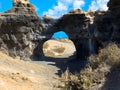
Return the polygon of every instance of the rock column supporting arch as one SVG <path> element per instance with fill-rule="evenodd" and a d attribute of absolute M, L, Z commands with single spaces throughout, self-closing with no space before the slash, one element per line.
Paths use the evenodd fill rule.
<path fill-rule="evenodd" d="M 45 42 L 51 38 L 45 38 L 43 39 L 42 39 L 38 41 L 39 43 L 38 44 L 33 51 L 33 55 L 32 59 L 35 60 L 41 60 L 41 59 L 44 55 L 43 50 L 43 46 L 44 42 Z"/>
<path fill-rule="evenodd" d="M 56 32 L 60 30 L 63 30 L 68 36 L 70 40 L 72 40 L 76 48 L 76 55 L 77 59 L 86 59 L 89 55 L 90 54 L 89 41 L 90 34 L 89 27 L 89 22 L 90 24 L 89 17 L 88 19 L 85 15 L 85 13 L 81 13 L 81 12 L 76 14 L 71 12 L 69 13 L 64 15 L 53 24 L 53 26 L 50 26 L 55 30 L 51 30 L 49 28 L 46 30 L 47 34 L 50 30 L 52 32 L 50 33 L 54 33 L 56 30 Z"/>

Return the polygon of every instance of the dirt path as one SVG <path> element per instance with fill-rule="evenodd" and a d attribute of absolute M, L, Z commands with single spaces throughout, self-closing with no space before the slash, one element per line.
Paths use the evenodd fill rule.
<path fill-rule="evenodd" d="M 0 61 L 0 90 L 58 90 L 60 89 L 53 87 L 59 83 L 58 79 L 55 78 L 58 78 L 56 74 L 54 73 L 56 73 L 58 68 L 57 68 L 53 66 L 54 67 L 50 66 L 49 68 L 49 64 L 47 67 L 47 63 L 38 64 L 31 62 L 25 62 L 21 60 L 17 59 L 14 59 L 0 52 L 0 58 L 1 56 Z"/>

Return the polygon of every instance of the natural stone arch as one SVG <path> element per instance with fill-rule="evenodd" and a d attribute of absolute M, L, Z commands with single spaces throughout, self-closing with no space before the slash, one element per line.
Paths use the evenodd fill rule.
<path fill-rule="evenodd" d="M 42 35 L 40 41 L 39 39 L 38 44 L 36 47 L 33 51 L 33 60 L 40 60 L 40 58 L 44 56 L 43 49 L 43 45 L 44 43 L 52 38 L 53 33 L 57 32 L 57 29 L 56 29 L 51 26 L 46 29 L 44 27 L 45 30 L 41 32 Z"/>
<path fill-rule="evenodd" d="M 46 31 L 42 33 L 43 37 L 41 37 L 41 39 L 37 42 L 39 42 L 35 49 L 34 48 L 33 54 L 34 60 L 40 60 L 40 58 L 44 56 L 43 48 L 43 44 L 47 41 L 51 39 L 54 33 L 61 31 L 60 29 L 56 28 L 54 27 L 56 26 L 51 26 L 53 27 L 49 27 Z M 66 31 L 65 33 L 67 34 Z M 64 31 L 64 30 L 63 29 L 63 31 Z M 50 32 L 49 33 L 49 31 L 50 31 Z M 72 41 L 72 40 L 71 39 L 71 41 Z"/>
<path fill-rule="evenodd" d="M 62 61 L 66 60 L 64 61 L 76 59 L 76 49 L 74 43 L 70 40 L 68 35 L 62 30 L 58 32 L 55 32 L 52 36 L 52 38 L 43 43 L 43 49 L 42 47 L 44 55 L 43 57 L 45 58 L 49 58 L 51 60 L 55 59 L 56 60 L 61 60 L 59 61 L 63 60 Z"/>
<path fill-rule="evenodd" d="M 89 54 L 89 39 L 90 35 L 89 30 L 89 19 L 86 17 L 84 13 L 75 14 L 71 13 L 69 14 L 67 14 L 62 17 L 56 24 L 55 27 L 62 29 L 67 33 L 70 39 L 71 40 L 72 40 L 76 48 L 76 51 L 77 59 L 85 59 Z"/>
<path fill-rule="evenodd" d="M 47 36 L 46 37 L 46 38 L 40 40 L 39 43 L 38 47 L 33 51 L 37 52 L 34 54 L 37 55 L 39 57 L 41 57 L 43 54 L 42 47 L 43 43 L 49 39 L 50 39 L 53 34 L 54 33 L 59 31 L 60 30 L 64 30 L 65 34 L 66 32 L 67 34 L 68 35 L 70 40 L 72 40 L 75 46 L 77 51 L 76 50 L 77 55 L 77 59 L 86 59 L 87 55 L 88 57 L 90 53 L 89 52 L 90 48 L 89 50 L 89 43 L 90 35 L 88 27 L 89 29 L 89 20 L 85 15 L 84 13 L 76 14 L 69 13 L 71 14 L 67 14 L 62 17 L 55 22 L 57 23 L 55 23 L 51 26 L 49 27 L 45 30 L 43 35 Z M 42 52 L 41 54 L 39 53 Z"/>

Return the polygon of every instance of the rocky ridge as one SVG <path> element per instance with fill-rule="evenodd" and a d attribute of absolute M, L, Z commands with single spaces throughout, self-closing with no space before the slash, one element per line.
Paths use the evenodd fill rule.
<path fill-rule="evenodd" d="M 119 44 L 120 42 L 120 38 L 119 33 L 120 35 L 119 18 L 120 15 L 119 8 L 120 5 L 119 0 L 110 0 L 108 4 L 109 10 L 107 11 L 90 11 L 86 12 L 82 11 L 79 9 L 75 9 L 71 10 L 68 14 L 63 15 L 61 18 L 57 19 L 53 19 L 52 17 L 46 16 L 42 19 L 37 15 L 34 6 L 28 1 L 30 0 L 13 0 L 13 5 L 12 9 L 9 10 L 4 13 L 0 13 L 0 50 L 5 53 L 13 57 L 20 56 L 22 60 L 23 59 L 26 60 L 35 59 L 40 60 L 40 59 L 43 55 L 43 43 L 51 38 L 54 33 L 59 31 L 62 30 L 66 32 L 69 37 L 70 40 L 72 40 L 75 46 L 77 51 L 76 50 L 77 59 L 87 59 L 85 58 L 92 54 L 96 54 L 99 48 L 100 47 L 104 47 L 108 45 L 109 43 L 114 42 Z"/>

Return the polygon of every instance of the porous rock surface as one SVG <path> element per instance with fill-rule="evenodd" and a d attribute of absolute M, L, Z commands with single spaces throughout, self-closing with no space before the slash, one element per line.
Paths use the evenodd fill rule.
<path fill-rule="evenodd" d="M 23 3 L 24 0 L 23 1 L 19 0 L 14 0 L 13 7 L 13 8 L 9 10 L 4 13 L 0 13 L 0 48 L 3 52 L 8 54 L 13 57 L 18 56 L 22 57 L 21 58 L 21 59 L 28 60 L 31 56 L 35 47 L 36 42 L 37 40 L 37 44 L 40 36 L 40 32 L 42 29 L 41 20 L 37 15 L 35 12 L 35 9 L 31 9 L 32 4 L 30 4 L 27 0 L 26 2 L 28 3 Z"/>
<path fill-rule="evenodd" d="M 111 10 L 115 8 L 119 8 L 120 6 L 120 1 L 118 0 L 110 0 L 107 5 L 109 8 L 109 10 Z"/>
<path fill-rule="evenodd" d="M 109 43 L 114 42 L 118 44 L 120 44 L 120 18 L 119 20 L 120 16 L 120 1 L 118 0 L 110 0 L 108 3 L 109 10 L 106 12 L 105 12 L 102 14 L 96 16 L 94 22 L 95 29 L 94 36 L 97 42 L 99 48 L 100 47 L 104 47 L 108 45 Z"/>
<path fill-rule="evenodd" d="M 97 53 L 99 47 L 104 47 L 107 45 L 112 42 L 120 43 L 120 22 L 119 18 L 120 14 L 120 7 L 119 9 L 120 4 L 119 0 L 110 0 L 108 4 L 109 10 L 107 11 L 90 11 L 86 12 L 82 11 L 79 9 L 75 9 L 71 10 L 68 14 L 63 15 L 62 17 L 58 19 L 53 19 L 52 17 L 45 15 L 42 20 L 38 15 L 37 16 L 34 6 L 28 1 L 30 0 L 13 0 L 13 5 L 12 9 L 9 10 L 4 13 L 0 13 L 0 50 L 8 54 L 13 57 L 18 56 L 25 60 L 34 59 L 38 59 L 38 60 L 43 56 L 43 52 L 42 47 L 43 49 L 43 43 L 51 38 L 54 33 L 62 30 L 66 32 L 69 37 L 70 40 L 72 40 L 75 46 L 77 51 L 76 50 L 77 59 L 86 59 L 89 55 Z"/>

